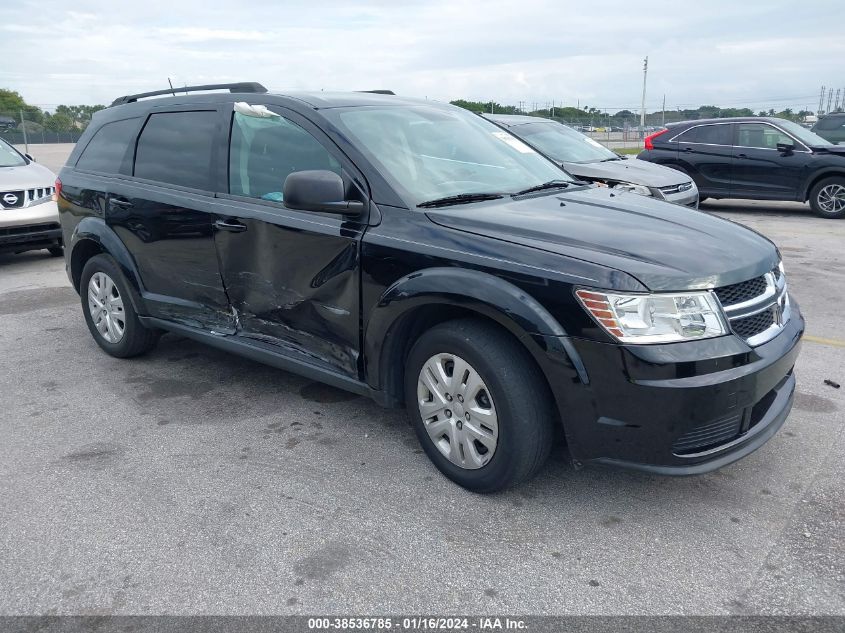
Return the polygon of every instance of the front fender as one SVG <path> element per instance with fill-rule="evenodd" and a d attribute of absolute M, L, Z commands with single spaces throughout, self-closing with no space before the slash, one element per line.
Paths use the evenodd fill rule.
<path fill-rule="evenodd" d="M 384 366 L 397 336 L 395 325 L 417 308 L 434 305 L 456 306 L 492 319 L 508 330 L 525 345 L 543 368 L 550 359 L 567 364 L 575 370 L 583 383 L 587 383 L 588 379 L 582 362 L 561 324 L 532 296 L 508 281 L 487 273 L 462 268 L 438 267 L 415 272 L 399 279 L 384 292 L 371 312 L 365 328 L 364 348 L 369 378 L 379 377 L 377 389 L 384 384 L 383 375 L 391 368 Z"/>

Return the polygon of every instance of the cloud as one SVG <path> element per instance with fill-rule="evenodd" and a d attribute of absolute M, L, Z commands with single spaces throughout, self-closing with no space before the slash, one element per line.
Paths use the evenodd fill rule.
<path fill-rule="evenodd" d="M 643 57 L 649 55 L 648 107 L 658 108 L 665 93 L 668 107 L 705 104 L 748 105 L 754 108 L 814 106 L 820 85 L 840 81 L 845 42 L 838 22 L 824 17 L 839 14 L 842 0 L 810 0 L 797 11 L 793 2 L 738 3 L 733 0 L 710 0 L 705 11 L 699 3 L 607 0 L 597 5 L 540 0 L 488 0 L 484 2 L 363 0 L 352 4 L 341 0 L 303 1 L 244 0 L 237 4 L 196 0 L 114 3 L 103 0 L 75 0 L 71 11 L 66 0 L 33 0 L 5 3 L 0 11 L 0 34 L 5 62 L 0 69 L 0 86 L 20 91 L 30 102 L 41 104 L 109 102 L 121 94 L 166 87 L 168 76 L 175 84 L 254 80 L 276 89 L 351 90 L 388 87 L 404 94 L 442 100 L 461 98 L 545 104 L 551 101 L 613 109 L 639 108 Z M 50 15 L 49 29 L 33 24 L 32 15 Z"/>

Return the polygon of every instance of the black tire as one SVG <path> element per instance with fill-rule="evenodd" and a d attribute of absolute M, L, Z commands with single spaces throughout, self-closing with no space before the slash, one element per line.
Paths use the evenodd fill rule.
<path fill-rule="evenodd" d="M 822 180 L 815 184 L 812 188 L 809 195 L 809 200 L 811 208 L 816 215 L 823 218 L 836 219 L 845 217 L 845 208 L 834 211 L 825 210 L 821 205 L 825 203 L 819 197 L 823 195 L 824 190 L 832 188 L 841 187 L 840 192 L 840 196 L 845 188 L 845 177 L 839 176 L 834 176 Z"/>
<path fill-rule="evenodd" d="M 54 246 L 48 248 L 48 251 L 51 257 L 63 257 L 64 253 L 64 250 L 62 246 Z"/>
<path fill-rule="evenodd" d="M 541 372 L 527 351 L 509 334 L 494 324 L 470 318 L 445 322 L 430 329 L 419 338 L 409 353 L 405 374 L 405 400 L 413 427 L 426 454 L 445 476 L 467 489 L 481 493 L 494 492 L 529 479 L 539 471 L 548 457 L 554 442 L 555 414 L 553 398 Z M 467 469 L 452 462 L 437 448 L 426 430 L 418 404 L 417 386 L 421 370 L 429 359 L 440 353 L 452 354 L 469 363 L 489 390 L 498 420 L 498 439 L 493 455 L 486 464 L 476 469 Z"/>
<path fill-rule="evenodd" d="M 86 264 L 82 273 L 80 285 L 80 295 L 84 318 L 95 341 L 109 355 L 119 358 L 128 358 L 143 354 L 154 348 L 160 337 L 160 331 L 143 326 L 134 308 L 131 289 L 119 267 L 110 255 L 103 254 L 92 257 Z M 124 325 L 122 337 L 116 342 L 107 341 L 95 325 L 88 303 L 88 291 L 91 278 L 98 273 L 103 273 L 111 279 L 122 301 L 123 307 L 123 321 Z"/>

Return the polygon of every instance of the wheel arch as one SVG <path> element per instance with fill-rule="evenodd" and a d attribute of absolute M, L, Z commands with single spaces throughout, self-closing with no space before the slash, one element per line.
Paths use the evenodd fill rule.
<path fill-rule="evenodd" d="M 826 168 L 813 174 L 807 179 L 807 183 L 803 192 L 801 199 L 804 202 L 808 201 L 811 193 L 813 189 L 820 181 L 830 177 L 840 177 L 845 179 L 845 169 L 839 168 Z"/>
<path fill-rule="evenodd" d="M 114 231 L 101 218 L 85 217 L 75 228 L 71 237 L 69 264 L 69 275 L 76 292 L 82 292 L 80 287 L 82 274 L 87 262 L 93 257 L 99 254 L 106 254 L 111 256 L 117 263 L 131 287 L 130 298 L 136 311 L 140 314 L 145 314 L 141 309 L 143 305 L 141 294 L 143 288 L 138 270 L 133 258 L 126 247 Z"/>
<path fill-rule="evenodd" d="M 385 291 L 371 312 L 364 334 L 364 355 L 367 380 L 372 387 L 383 394 L 383 403 L 389 406 L 403 406 L 404 363 L 412 346 L 423 332 L 441 322 L 464 317 L 473 317 L 493 322 L 513 336 L 529 353 L 538 366 L 553 394 L 545 367 L 550 353 L 571 366 L 584 383 L 588 381 L 581 360 L 569 342 L 562 326 L 532 297 L 511 283 L 487 273 L 457 268 L 433 268 L 411 274 L 398 280 Z"/>

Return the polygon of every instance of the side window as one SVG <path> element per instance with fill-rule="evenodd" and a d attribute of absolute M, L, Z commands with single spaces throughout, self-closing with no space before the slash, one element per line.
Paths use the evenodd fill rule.
<path fill-rule="evenodd" d="M 281 116 L 259 117 L 235 112 L 233 117 L 229 158 L 229 190 L 231 194 L 240 195 L 274 201 L 283 201 L 283 185 L 288 175 L 296 171 L 311 170 L 329 170 L 341 174 L 341 167 L 324 146 L 300 126 Z"/>
<path fill-rule="evenodd" d="M 776 149 L 778 143 L 796 144 L 794 140 L 784 133 L 769 125 L 760 123 L 741 123 L 739 127 L 737 145 L 742 147 L 768 149 Z"/>
<path fill-rule="evenodd" d="M 717 125 L 703 125 L 692 128 L 681 134 L 677 140 L 680 142 L 709 144 L 714 145 L 731 145 L 731 124 L 719 124 Z"/>
<path fill-rule="evenodd" d="M 128 151 L 134 144 L 134 136 L 137 130 L 139 119 L 133 118 L 107 123 L 98 129 L 81 154 L 76 164 L 76 168 L 91 171 L 112 174 L 121 173 L 121 168 Z"/>
<path fill-rule="evenodd" d="M 814 129 L 818 130 L 827 131 L 839 130 L 841 128 L 845 128 L 845 118 L 831 117 L 826 117 L 819 120 Z"/>
<path fill-rule="evenodd" d="M 191 111 L 152 114 L 141 132 L 136 151 L 134 173 L 136 177 L 192 188 L 209 190 L 213 188 L 211 181 L 211 169 L 212 149 L 217 131 L 217 111 Z"/>

